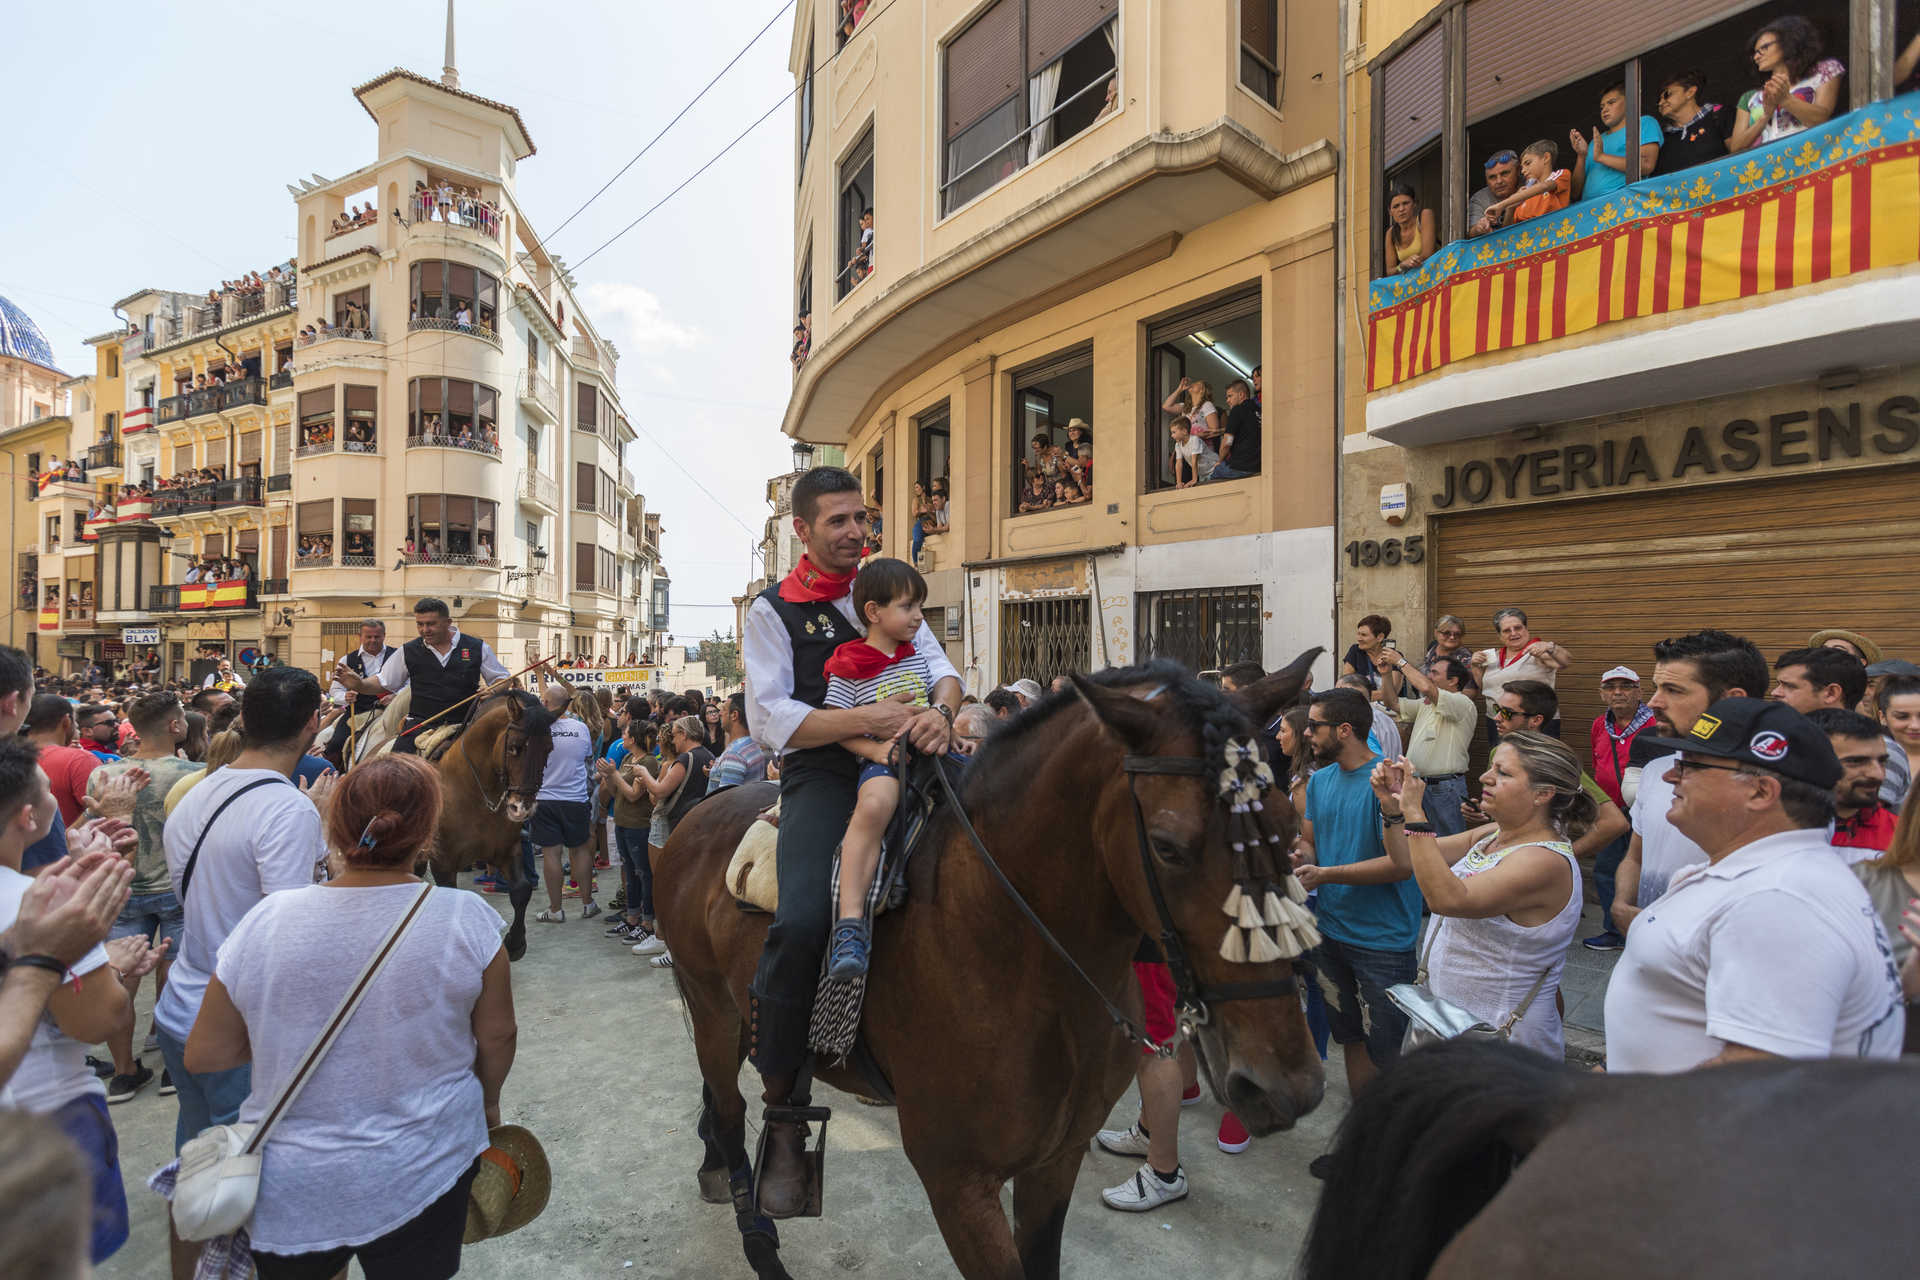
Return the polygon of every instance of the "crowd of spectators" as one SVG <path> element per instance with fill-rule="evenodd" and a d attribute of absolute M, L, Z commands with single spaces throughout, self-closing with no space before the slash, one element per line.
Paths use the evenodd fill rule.
<path fill-rule="evenodd" d="M 343 234 L 362 227 L 373 225 L 378 219 L 377 209 L 370 202 L 346 210 L 343 214 L 335 217 L 330 224 L 329 238 Z"/>
<path fill-rule="evenodd" d="M 253 570 L 247 561 L 242 558 L 220 555 L 216 556 L 202 556 L 191 560 L 182 578 L 185 583 L 211 583 L 252 580 Z"/>
<path fill-rule="evenodd" d="M 790 354 L 790 361 L 796 373 L 810 355 L 811 333 L 811 318 L 810 311 L 801 311 L 793 328 L 793 342 Z"/>
<path fill-rule="evenodd" d="M 296 265 L 291 260 L 272 266 L 264 275 L 256 270 L 232 280 L 223 280 L 217 289 L 208 289 L 204 304 L 217 314 L 221 311 L 223 300 L 230 296 L 245 298 L 263 297 L 272 289 L 280 300 L 291 303 L 296 282 Z"/>
<path fill-rule="evenodd" d="M 859 220 L 860 234 L 856 249 L 841 273 L 846 277 L 846 287 L 850 289 L 872 273 L 874 264 L 874 212 L 870 206 L 862 210 Z"/>
<path fill-rule="evenodd" d="M 498 452 L 499 444 L 497 429 L 492 419 L 483 417 L 476 423 L 469 415 L 451 416 L 444 420 L 439 412 L 428 412 L 421 416 L 419 433 L 411 438 L 411 443 L 460 448 L 486 452 Z"/>
<path fill-rule="evenodd" d="M 1741 91 L 1732 108 L 1708 99 L 1708 83 L 1698 70 L 1677 66 L 1649 83 L 1657 113 L 1636 114 L 1631 122 L 1642 177 L 1671 174 L 1783 138 L 1826 122 L 1839 110 L 1847 68 L 1825 52 L 1820 28 L 1803 16 L 1785 15 L 1766 22 L 1748 41 L 1757 86 Z M 1468 200 L 1466 236 L 1476 236 L 1605 196 L 1627 185 L 1629 109 L 1624 83 L 1614 83 L 1599 94 L 1595 121 L 1581 122 L 1568 130 L 1565 147 L 1549 136 L 1527 143 L 1519 151 L 1501 148 L 1484 162 L 1484 183 Z M 1398 179 L 1389 185 L 1383 271 L 1392 274 L 1418 269 L 1439 247 L 1436 212 L 1409 183 Z M 1902 51 L 1895 69 L 1896 82 L 1905 85 L 1920 62 L 1920 36 Z"/>
<path fill-rule="evenodd" d="M 498 237 L 501 218 L 500 206 L 482 197 L 479 191 L 443 180 L 432 185 L 418 179 L 410 199 L 410 222 L 437 221 L 481 230 L 491 236 Z"/>
<path fill-rule="evenodd" d="M 339 324 L 334 324 L 323 315 L 314 322 L 303 327 L 297 335 L 299 345 L 306 346 L 322 340 L 339 337 L 369 340 L 374 337 L 368 309 L 356 298 L 346 300 L 342 305 Z"/>

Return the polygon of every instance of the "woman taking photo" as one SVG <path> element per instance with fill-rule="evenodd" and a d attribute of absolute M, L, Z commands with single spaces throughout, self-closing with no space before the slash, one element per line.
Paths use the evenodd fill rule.
<path fill-rule="evenodd" d="M 1171 413 L 1183 413 L 1187 416 L 1192 433 L 1210 444 L 1216 443 L 1222 432 L 1220 414 L 1211 399 L 1210 385 L 1205 380 L 1189 380 L 1183 376 L 1175 389 L 1163 403 L 1163 411 Z"/>
<path fill-rule="evenodd" d="M 1515 731 L 1502 739 L 1482 777 L 1481 807 L 1491 824 L 1440 839 L 1423 807 L 1425 785 L 1403 758 L 1379 763 L 1372 778 L 1386 820 L 1386 849 L 1394 863 L 1412 872 L 1433 916 L 1421 952 L 1431 992 L 1499 1028 L 1514 1018 L 1510 1039 L 1559 1060 L 1564 1056 L 1563 1026 L 1555 998 L 1567 950 L 1579 923 L 1583 903 L 1580 876 L 1570 841 L 1587 831 L 1598 811 L 1596 799 L 1585 789 L 1577 759 L 1562 743 L 1535 732 Z"/>
<path fill-rule="evenodd" d="M 1383 615 L 1369 614 L 1356 623 L 1355 640 L 1343 657 L 1341 674 L 1358 675 L 1365 679 L 1376 693 L 1381 689 L 1388 670 L 1379 659 L 1391 633 L 1391 622 Z"/>
<path fill-rule="evenodd" d="M 707 774 L 714 758 L 705 746 L 701 719 L 690 714 L 676 718 L 662 734 L 662 768 L 657 774 L 642 764 L 635 764 L 634 779 L 654 803 L 648 840 L 650 864 L 656 866 L 674 826 L 706 794 Z M 655 967 L 670 968 L 673 964 L 665 942 L 655 935 L 633 945 L 633 954 L 650 956 Z"/>
<path fill-rule="evenodd" d="M 249 1228 L 254 1264 L 262 1280 L 334 1277 L 357 1255 L 367 1280 L 435 1280 L 458 1272 L 470 1187 L 491 1127 L 499 1124 L 500 1091 L 514 1058 L 516 1027 L 500 917 L 483 898 L 449 887 L 429 892 L 420 915 L 263 1147 L 257 1204 Z M 442 794 L 434 771 L 415 756 L 391 755 L 363 763 L 340 780 L 326 817 L 326 837 L 345 870 L 330 882 L 269 895 L 242 920 L 225 942 L 185 1052 L 192 1071 L 215 1072 L 252 1062 L 252 1092 L 241 1109 L 240 1123 L 259 1123 L 367 963 L 422 892 L 412 867 L 439 822 Z"/>

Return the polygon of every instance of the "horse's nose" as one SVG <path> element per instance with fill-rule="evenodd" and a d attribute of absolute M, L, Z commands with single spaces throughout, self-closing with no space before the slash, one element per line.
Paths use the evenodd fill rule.
<path fill-rule="evenodd" d="M 1325 1084 L 1324 1075 L 1318 1071 L 1285 1073 L 1272 1084 L 1263 1083 L 1244 1070 L 1229 1071 L 1226 1090 L 1229 1107 L 1255 1136 L 1293 1128 L 1300 1118 L 1315 1109 L 1324 1096 Z"/>

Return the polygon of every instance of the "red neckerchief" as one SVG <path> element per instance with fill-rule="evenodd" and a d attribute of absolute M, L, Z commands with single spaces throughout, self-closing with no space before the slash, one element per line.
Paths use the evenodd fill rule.
<path fill-rule="evenodd" d="M 891 656 L 884 654 L 863 639 L 847 642 L 836 648 L 824 667 L 825 674 L 852 680 L 870 680 L 889 667 L 913 655 L 914 649 L 910 642 L 902 642 Z"/>
<path fill-rule="evenodd" d="M 1496 654 L 1499 668 L 1503 669 L 1511 663 L 1518 662 L 1525 654 L 1526 648 L 1539 641 L 1540 637 L 1535 637 L 1528 642 L 1528 646 L 1524 646 L 1521 652 L 1510 659 L 1506 656 L 1506 652 L 1504 644 L 1496 646 Z"/>
<path fill-rule="evenodd" d="M 812 603 L 836 600 L 850 592 L 855 572 L 838 575 L 827 574 L 815 567 L 808 556 L 803 554 L 797 565 L 780 583 L 778 591 L 781 598 L 790 603 Z"/>

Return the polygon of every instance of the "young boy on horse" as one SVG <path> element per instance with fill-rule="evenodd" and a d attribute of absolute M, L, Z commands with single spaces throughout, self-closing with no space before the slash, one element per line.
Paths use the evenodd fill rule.
<path fill-rule="evenodd" d="M 894 700 L 920 707 L 930 705 L 931 679 L 926 657 L 912 644 L 922 625 L 927 584 L 910 564 L 895 558 L 873 558 L 866 563 L 855 580 L 851 596 L 857 620 L 867 628 L 865 637 L 841 644 L 826 663 L 826 707 L 842 709 Z M 828 974 L 838 981 L 867 974 L 871 938 L 865 903 L 877 868 L 883 836 L 898 804 L 899 790 L 892 761 L 897 742 L 860 735 L 839 744 L 864 762 L 859 770 L 857 798 L 841 849 L 837 919 L 829 942 Z"/>

